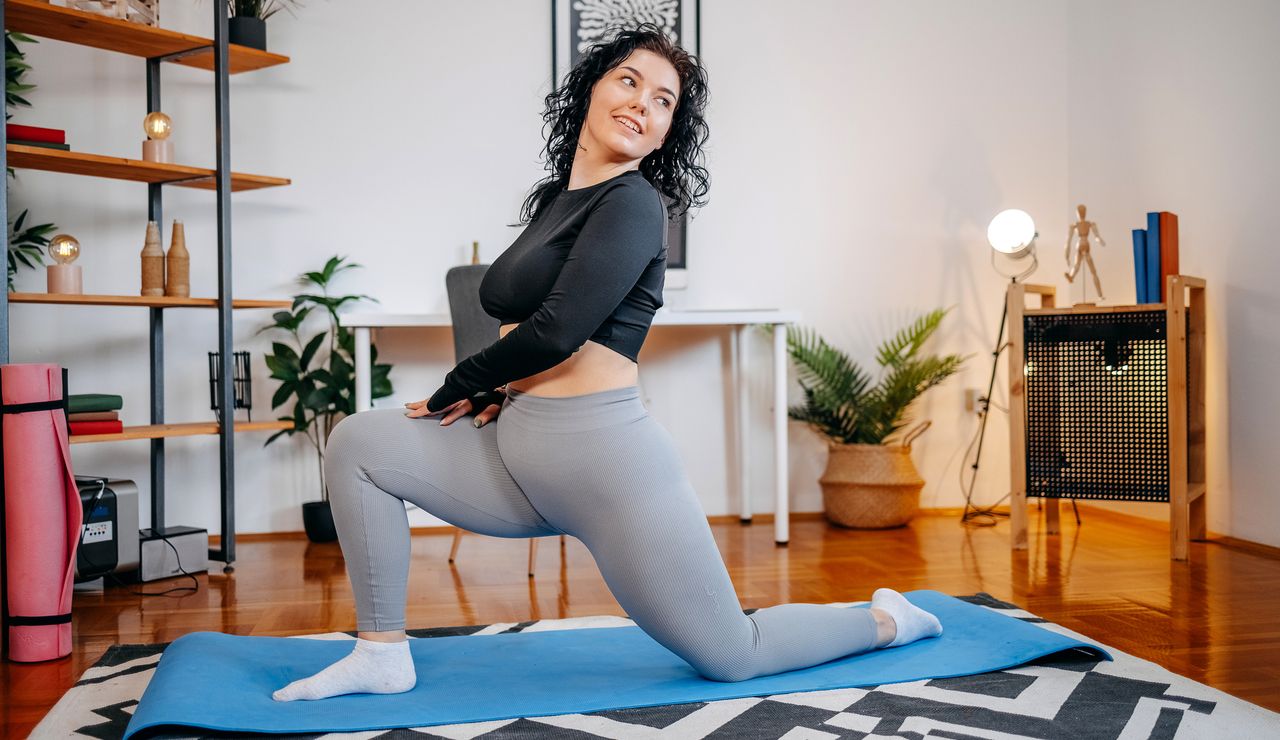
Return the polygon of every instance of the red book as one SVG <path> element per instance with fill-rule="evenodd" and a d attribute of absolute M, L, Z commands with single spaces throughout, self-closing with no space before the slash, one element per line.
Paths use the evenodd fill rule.
<path fill-rule="evenodd" d="M 107 411 L 105 412 L 75 412 L 68 415 L 70 422 L 105 421 L 115 421 L 119 420 L 119 411 Z"/>
<path fill-rule="evenodd" d="M 1161 302 L 1167 302 L 1167 276 L 1180 274 L 1179 269 L 1179 251 L 1178 218 L 1174 212 L 1160 211 L 1159 216 L 1160 242 L 1160 252 L 1161 266 L 1160 270 Z"/>
<path fill-rule="evenodd" d="M 6 139 L 20 139 L 35 142 L 43 142 L 57 144 L 65 144 L 65 130 L 14 124 L 6 124 Z"/>
<path fill-rule="evenodd" d="M 74 421 L 69 423 L 69 435 L 82 435 L 105 434 L 121 433 L 124 429 L 121 421 L 117 420 L 115 421 L 84 421 L 76 422 Z"/>

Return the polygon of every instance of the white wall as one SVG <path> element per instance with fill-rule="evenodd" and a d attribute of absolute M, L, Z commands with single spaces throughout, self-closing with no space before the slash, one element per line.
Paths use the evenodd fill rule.
<path fill-rule="evenodd" d="M 938 306 L 954 306 L 934 348 L 973 354 L 964 373 L 928 395 L 918 412 L 936 423 L 914 448 L 928 506 L 958 506 L 960 455 L 977 422 L 962 410 L 963 388 L 985 387 L 1004 285 L 988 265 L 985 224 L 1000 209 L 1019 206 L 1034 214 L 1044 235 L 1065 233 L 1075 193 L 1068 190 L 1067 12 L 1062 2 L 814 2 L 801 5 L 703 0 L 703 51 L 711 82 L 710 203 L 690 225 L 690 288 L 667 299 L 671 308 L 795 307 L 828 340 L 870 363 L 876 343 L 920 313 Z M 232 78 L 232 142 L 235 169 L 294 178 L 292 187 L 235 195 L 236 295 L 249 297 L 285 296 L 293 276 L 335 253 L 351 254 L 366 266 L 341 287 L 378 296 L 388 311 L 445 311 L 444 272 L 467 259 L 474 238 L 489 262 L 514 239 L 517 208 L 540 175 L 541 99 L 549 87 L 549 15 L 546 2 L 382 2 L 376 12 L 351 13 L 346 3 L 317 2 L 271 21 L 270 45 L 293 58 L 291 64 Z M 737 512 L 728 425 L 734 396 L 727 384 L 729 340 L 711 329 L 657 329 L 640 358 L 646 403 L 679 442 L 691 478 L 710 515 Z M 36 110 L 19 112 L 14 121 L 65 127 L 75 150 L 137 157 L 145 108 L 142 62 L 47 40 L 31 49 Z M 125 423 L 146 423 L 146 313 L 129 309 L 40 308 L 14 305 L 14 361 L 57 361 L 71 367 L 76 391 L 118 392 L 126 397 Z M 145 220 L 145 186 L 22 171 L 12 199 L 82 239 L 87 292 L 134 293 Z M 301 442 L 260 447 L 265 435 L 240 435 L 237 444 L 239 532 L 300 530 L 299 502 L 315 498 L 315 463 Z M 172 421 L 208 418 L 205 352 L 216 348 L 213 311 L 167 312 L 168 412 Z M 169 441 L 169 521 L 217 528 L 216 439 L 196 438 Z M 165 110 L 174 116 L 180 160 L 212 165 L 212 107 L 208 73 L 165 66 Z M 430 395 L 453 362 L 448 331 L 386 334 L 379 345 L 395 366 L 393 404 Z M 213 197 L 206 192 L 166 189 L 166 219 L 184 218 L 193 259 L 193 295 L 213 294 Z M 756 512 L 770 510 L 772 477 L 767 340 L 752 345 L 752 486 Z M 793 510 L 819 511 L 826 441 L 800 424 L 790 425 Z M 147 485 L 145 443 L 76 446 L 75 465 L 83 472 L 130 476 Z M 1007 441 L 1003 416 L 994 416 L 977 497 L 986 504 L 1007 491 Z M 237 346 L 255 351 L 255 418 L 265 415 L 272 387 L 260 357 L 269 344 L 254 333 L 268 316 L 245 312 L 237 317 Z M 165 26 L 207 35 L 209 3 L 165 5 Z M 19 289 L 43 290 L 43 275 L 20 275 Z"/>
<path fill-rule="evenodd" d="M 1280 547 L 1280 501 L 1274 494 L 1274 424 L 1280 416 L 1280 397 L 1273 374 L 1280 363 L 1279 300 L 1280 265 L 1275 242 L 1274 198 L 1280 191 L 1280 104 L 1275 93 L 1280 86 L 1280 5 L 1268 0 L 1238 0 L 1226 3 L 1091 0 L 1071 3 L 1068 38 L 1069 148 L 1069 198 L 1090 205 L 1090 214 L 1111 241 L 1099 264 L 1110 299 L 1133 300 L 1130 228 L 1144 228 L 1146 211 L 1169 210 L 1179 214 L 1182 272 L 1208 280 L 1208 354 L 1207 369 L 1209 529 Z M 1129 505 L 1123 508 L 1135 514 L 1165 516 L 1165 507 Z"/>

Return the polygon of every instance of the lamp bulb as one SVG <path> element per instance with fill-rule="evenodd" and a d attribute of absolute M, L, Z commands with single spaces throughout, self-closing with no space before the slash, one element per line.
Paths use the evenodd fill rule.
<path fill-rule="evenodd" d="M 57 264 L 70 264 L 76 260 L 80 252 L 80 246 L 78 240 L 67 234 L 58 234 L 51 239 L 48 246 L 48 253 Z"/>
<path fill-rule="evenodd" d="M 172 119 L 166 114 L 159 111 L 155 111 L 148 114 L 143 120 L 144 129 L 149 139 L 158 140 L 162 140 L 167 139 L 171 132 L 172 128 Z"/>
<path fill-rule="evenodd" d="M 1036 235 L 1034 222 L 1030 215 L 1020 209 L 1007 209 L 997 214 L 990 223 L 987 232 L 988 240 L 993 249 L 1006 254 L 1018 254 L 1030 244 Z"/>

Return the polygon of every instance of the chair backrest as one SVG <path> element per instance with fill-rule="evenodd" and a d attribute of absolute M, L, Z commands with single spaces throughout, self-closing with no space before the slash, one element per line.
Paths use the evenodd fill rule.
<path fill-rule="evenodd" d="M 450 268 L 446 274 L 446 288 L 449 302 L 455 349 L 455 362 L 460 361 L 487 347 L 499 338 L 500 321 L 490 316 L 483 310 L 479 296 L 479 287 L 489 264 L 469 264 Z"/>

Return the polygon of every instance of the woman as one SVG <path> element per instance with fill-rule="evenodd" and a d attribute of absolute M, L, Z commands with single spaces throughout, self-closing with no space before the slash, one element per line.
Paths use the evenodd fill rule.
<path fill-rule="evenodd" d="M 591 551 L 614 597 L 639 627 L 711 680 L 735 681 L 819 664 L 839 657 L 941 634 L 939 621 L 887 588 L 876 591 L 870 609 L 842 609 L 813 604 L 785 604 L 744 615 L 700 504 L 685 474 L 671 436 L 646 411 L 639 396 L 636 358 L 661 299 L 666 257 L 664 193 L 681 209 L 703 204 L 707 171 L 696 164 L 706 139 L 707 78 L 697 59 L 671 43 L 657 27 L 647 23 L 591 48 L 560 90 L 548 96 L 544 118 L 553 129 L 546 148 L 553 171 L 523 204 L 528 227 L 488 270 L 479 290 L 485 311 L 501 320 L 499 341 L 457 364 L 431 399 L 407 404 L 409 411 L 373 410 L 350 416 L 333 429 L 325 466 L 333 511 L 357 605 L 358 640 L 351 656 L 275 692 L 276 700 L 316 699 L 347 693 L 407 692 L 416 682 L 404 621 L 410 542 L 404 500 L 464 529 L 502 538 L 573 535 Z M 451 428 L 455 420 L 478 410 L 474 423 Z"/>

